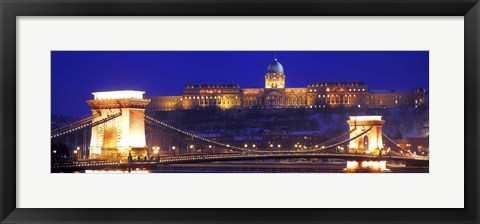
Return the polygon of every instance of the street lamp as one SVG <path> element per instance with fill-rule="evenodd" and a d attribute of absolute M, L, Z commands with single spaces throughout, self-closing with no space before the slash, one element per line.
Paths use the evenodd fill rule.
<path fill-rule="evenodd" d="M 155 146 L 154 146 L 152 146 L 152 149 L 155 154 L 156 148 Z"/>
<path fill-rule="evenodd" d="M 175 151 L 176 147 L 174 146 L 171 147 L 173 155 L 177 154 L 176 153 Z"/>
<path fill-rule="evenodd" d="M 192 155 L 194 152 L 195 154 L 194 145 L 191 145 L 189 147 L 191 150 Z"/>
<path fill-rule="evenodd" d="M 157 162 L 159 159 L 159 147 L 152 147 L 156 150 L 154 150 L 154 154 L 156 154 L 157 158 Z"/>
<path fill-rule="evenodd" d="M 80 153 L 80 149 L 82 148 L 78 147 L 76 149 L 78 153 Z M 78 155 L 76 155 L 77 157 L 78 159 Z"/>

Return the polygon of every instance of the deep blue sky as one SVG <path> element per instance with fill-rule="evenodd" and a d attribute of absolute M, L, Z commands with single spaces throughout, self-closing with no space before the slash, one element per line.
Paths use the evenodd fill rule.
<path fill-rule="evenodd" d="M 183 87 L 189 83 L 238 83 L 243 88 L 262 88 L 264 84 L 264 77 L 268 64 L 273 61 L 274 52 L 269 51 L 144 51 L 53 51 L 51 55 L 52 81 L 52 113 L 76 117 L 90 114 L 90 108 L 85 102 L 93 97 L 90 93 L 98 91 L 125 90 L 140 90 L 145 91 L 147 95 L 181 95 Z M 428 88 L 429 60 L 429 51 L 414 51 L 410 52 L 400 51 L 362 52 L 336 51 L 277 51 L 277 57 L 285 71 L 287 87 L 305 87 L 312 81 L 361 81 L 366 82 L 370 89 L 409 89 L 417 87 Z"/>

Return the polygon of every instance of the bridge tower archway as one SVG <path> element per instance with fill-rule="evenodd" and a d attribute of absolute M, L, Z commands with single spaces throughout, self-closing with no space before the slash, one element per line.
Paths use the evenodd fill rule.
<path fill-rule="evenodd" d="M 382 148 L 383 148 L 382 133 L 382 127 L 385 121 L 381 120 L 381 116 L 350 116 L 350 118 L 347 122 L 350 128 L 350 138 L 356 138 L 349 142 L 349 153 L 370 154 L 375 155 L 379 155 Z"/>
<path fill-rule="evenodd" d="M 100 123 L 97 125 L 92 125 L 92 131 L 89 152 L 89 158 L 112 159 L 126 159 L 130 154 L 134 157 L 138 156 L 142 157 L 147 155 L 145 131 L 144 111 L 150 100 L 142 98 L 145 92 L 128 90 L 124 91 L 94 92 L 94 99 L 86 101 L 92 109 L 92 114 L 95 115 L 91 124 Z"/>

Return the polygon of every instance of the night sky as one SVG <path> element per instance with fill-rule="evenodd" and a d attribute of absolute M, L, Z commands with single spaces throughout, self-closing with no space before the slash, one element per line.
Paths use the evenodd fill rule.
<path fill-rule="evenodd" d="M 52 51 L 51 55 L 52 81 L 52 113 L 76 117 L 88 115 L 92 112 L 85 101 L 93 98 L 92 92 L 120 90 L 140 90 L 145 91 L 147 95 L 181 95 L 185 85 L 190 83 L 221 84 L 235 83 L 240 84 L 241 88 L 263 88 L 265 74 L 268 64 L 272 62 L 274 55 L 273 51 L 151 51 L 147 52 L 123 51 Z M 283 65 L 286 77 L 286 87 L 305 87 L 312 81 L 363 81 L 372 89 L 411 89 L 417 87 L 428 88 L 429 62 L 429 51 L 396 52 L 383 51 L 379 52 L 319 51 L 280 51 L 276 52 L 279 62 Z"/>

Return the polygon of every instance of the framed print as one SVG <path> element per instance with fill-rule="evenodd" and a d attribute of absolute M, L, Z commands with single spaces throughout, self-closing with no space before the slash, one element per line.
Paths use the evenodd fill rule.
<path fill-rule="evenodd" d="M 1 223 L 30 222 L 34 223 L 59 222 L 95 223 L 100 222 L 154 223 L 167 222 L 292 222 L 416 223 L 425 222 L 478 223 L 478 105 L 479 1 L 354 1 L 340 2 L 318 1 L 243 1 L 121 1 L 95 2 L 66 0 L 50 2 L 2 1 L 1 145 Z"/>

